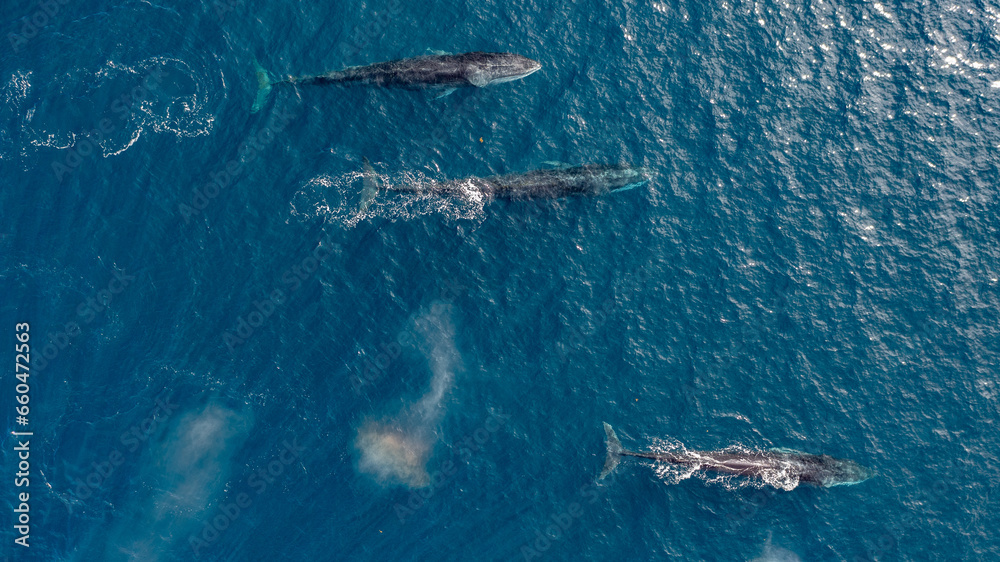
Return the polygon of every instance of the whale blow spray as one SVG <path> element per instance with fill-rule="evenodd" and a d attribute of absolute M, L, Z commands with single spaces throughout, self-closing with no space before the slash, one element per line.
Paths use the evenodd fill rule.
<path fill-rule="evenodd" d="M 444 414 L 443 399 L 453 384 L 455 375 L 463 366 L 455 342 L 455 329 L 453 321 L 453 305 L 436 302 L 413 319 L 413 327 L 420 340 L 420 348 L 426 357 L 432 373 L 430 388 L 419 400 L 402 408 L 396 413 L 380 421 L 367 421 L 359 430 L 354 444 L 360 455 L 358 469 L 384 485 L 400 484 L 414 488 L 425 487 L 431 482 L 426 466 L 437 439 L 435 429 Z"/>

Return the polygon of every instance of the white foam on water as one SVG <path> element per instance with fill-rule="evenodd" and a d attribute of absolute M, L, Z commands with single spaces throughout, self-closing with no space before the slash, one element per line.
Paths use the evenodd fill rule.
<path fill-rule="evenodd" d="M 758 476 L 741 476 L 705 470 L 705 466 L 712 463 L 710 457 L 705 457 L 705 463 L 676 464 L 663 462 L 656 462 L 653 467 L 657 477 L 667 485 L 673 485 L 693 477 L 712 485 L 718 485 L 730 490 L 750 488 L 762 488 L 766 486 L 788 491 L 795 489 L 799 485 L 798 468 L 791 462 L 779 462 L 777 467 L 762 470 Z M 651 450 L 658 453 L 670 453 L 692 459 L 698 459 L 699 452 L 688 450 L 680 441 L 658 440 Z M 739 454 L 754 454 L 758 452 L 746 447 L 737 445 L 725 448 L 720 452 Z"/>
<path fill-rule="evenodd" d="M 168 57 L 151 57 L 130 65 L 108 60 L 98 69 L 75 69 L 67 72 L 39 95 L 32 106 L 19 108 L 27 145 L 60 149 L 78 148 L 88 156 L 90 148 L 83 145 L 86 140 L 99 147 L 99 153 L 105 158 L 121 154 L 133 146 L 144 133 L 168 134 L 180 138 L 196 137 L 209 134 L 214 127 L 215 115 L 208 109 L 215 104 L 207 92 L 218 89 L 213 86 L 214 77 L 195 70 L 186 61 Z M 48 119 L 49 115 L 63 108 L 60 99 L 108 99 L 106 106 L 94 104 L 89 109 L 91 113 L 85 125 L 66 125 L 63 119 Z"/>
<path fill-rule="evenodd" d="M 14 153 L 11 127 L 21 128 L 26 120 L 30 120 L 30 114 L 26 118 L 22 108 L 31 88 L 31 71 L 17 70 L 11 73 L 0 89 L 0 98 L 2 98 L 2 105 L 0 105 L 0 133 L 0 160 L 10 158 Z"/>
<path fill-rule="evenodd" d="M 290 215 L 299 221 L 323 219 L 346 228 L 352 228 L 362 221 L 379 218 L 394 221 L 403 221 L 434 214 L 441 215 L 451 220 L 472 220 L 480 222 L 485 218 L 484 207 L 488 201 L 479 190 L 470 189 L 454 193 L 436 193 L 431 189 L 435 182 L 422 173 L 377 174 L 379 181 L 383 187 L 366 209 L 361 212 L 364 174 L 359 171 L 337 175 L 322 174 L 307 181 L 293 196 L 290 202 Z M 393 187 L 406 187 L 423 186 L 429 188 L 424 191 L 396 191 Z"/>

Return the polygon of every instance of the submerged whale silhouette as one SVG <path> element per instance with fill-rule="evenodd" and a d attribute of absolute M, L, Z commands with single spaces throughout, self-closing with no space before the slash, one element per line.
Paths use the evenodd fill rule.
<path fill-rule="evenodd" d="M 680 453 L 635 452 L 624 450 L 611 425 L 604 423 L 607 440 L 607 454 L 604 466 L 598 480 L 603 479 L 614 470 L 623 456 L 643 458 L 678 465 L 693 467 L 700 470 L 740 476 L 759 477 L 779 473 L 797 478 L 798 481 L 824 487 L 856 484 L 873 477 L 874 471 L 849 460 L 839 459 L 825 455 L 815 455 L 787 449 L 779 449 L 771 451 L 736 453 L 717 451 L 687 451 Z"/>
<path fill-rule="evenodd" d="M 521 79 L 541 69 L 541 64 L 524 56 L 511 53 L 472 52 L 461 54 L 440 54 L 395 60 L 362 66 L 351 67 L 314 76 L 292 77 L 274 81 L 268 72 L 255 62 L 258 90 L 251 112 L 256 112 L 261 108 L 273 86 L 282 83 L 307 84 L 362 85 L 410 89 L 438 89 L 442 98 L 460 87 L 481 87 Z"/>

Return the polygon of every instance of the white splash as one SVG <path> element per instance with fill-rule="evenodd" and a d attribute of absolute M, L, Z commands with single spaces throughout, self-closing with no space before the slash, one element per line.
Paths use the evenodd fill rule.
<path fill-rule="evenodd" d="M 13 140 L 11 136 L 11 129 L 20 129 L 26 121 L 30 120 L 30 109 L 26 116 L 22 116 L 22 107 L 31 89 L 31 71 L 18 70 L 11 73 L 9 78 L 0 89 L 0 96 L 3 100 L 0 104 L 0 123 L 4 123 L 0 130 L 0 161 L 13 155 Z"/>
<path fill-rule="evenodd" d="M 700 479 L 707 484 L 718 485 L 729 490 L 752 488 L 761 488 L 768 486 L 787 491 L 795 489 L 800 483 L 798 468 L 791 462 L 782 462 L 773 468 L 762 469 L 758 476 L 752 477 L 739 476 L 707 470 L 704 468 L 714 462 L 707 456 L 704 463 L 696 462 L 700 455 L 698 451 L 689 450 L 679 441 L 660 440 L 651 450 L 660 453 L 671 453 L 694 461 L 686 464 L 676 464 L 664 462 L 654 463 L 655 474 L 667 485 L 673 485 L 693 477 Z M 719 452 L 752 455 L 757 452 L 739 445 L 726 448 Z"/>
<path fill-rule="evenodd" d="M 395 174 L 377 174 L 382 188 L 368 208 L 361 212 L 364 174 L 360 171 L 337 175 L 320 175 L 308 181 L 294 194 L 290 203 L 290 215 L 301 221 L 323 219 L 351 229 L 363 220 L 377 218 L 392 220 L 408 220 L 427 215 L 438 214 L 453 220 L 465 219 L 481 222 L 485 216 L 483 209 L 487 202 L 480 191 L 466 193 L 465 189 L 457 194 L 438 194 L 429 189 L 425 192 L 393 190 L 393 186 L 432 186 L 435 182 L 424 174 L 417 172 L 407 172 Z"/>
<path fill-rule="evenodd" d="M 27 145 L 64 149 L 78 148 L 85 158 L 96 144 L 97 152 L 106 158 L 120 154 L 135 144 L 144 133 L 172 134 L 177 137 L 195 137 L 209 134 L 214 126 L 214 117 L 209 108 L 214 105 L 207 92 L 212 91 L 212 77 L 200 75 L 184 60 L 166 57 L 152 57 L 131 65 L 109 61 L 97 69 L 75 69 L 66 73 L 42 91 L 38 91 L 32 107 L 25 109 L 23 128 Z M 66 126 L 63 100 L 70 99 L 103 99 L 104 103 L 92 103 L 84 108 L 90 114 L 81 124 Z"/>

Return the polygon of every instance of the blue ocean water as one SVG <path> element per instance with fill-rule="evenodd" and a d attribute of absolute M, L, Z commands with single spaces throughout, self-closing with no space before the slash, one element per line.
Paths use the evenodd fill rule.
<path fill-rule="evenodd" d="M 751 560 L 975 560 L 1000 558 L 998 490 L 1000 224 L 997 220 L 1000 6 L 987 2 L 435 2 L 431 3 L 101 2 L 4 2 L 0 73 L 1 332 L 13 345 L 16 323 L 29 322 L 33 355 L 28 426 L 16 423 L 14 371 L 4 370 L 1 410 L 8 432 L 30 430 L 30 548 L 15 545 L 17 440 L 9 435 L 3 445 L 4 555 L 12 560 Z M 252 114 L 255 60 L 276 75 L 301 75 L 426 53 L 509 50 L 536 59 L 544 68 L 523 80 L 434 98 L 418 92 L 356 88 L 276 87 L 262 111 Z M 683 474 L 626 460 L 603 486 L 595 482 L 606 454 L 601 421 L 610 422 L 631 449 L 791 448 L 858 461 L 879 475 L 856 486 L 783 490 L 752 481 Z M 398 184 L 528 171 L 550 163 L 633 163 L 656 172 L 648 186 L 599 198 L 506 202 L 389 194 L 358 216 L 365 156 L 387 184 Z"/>

